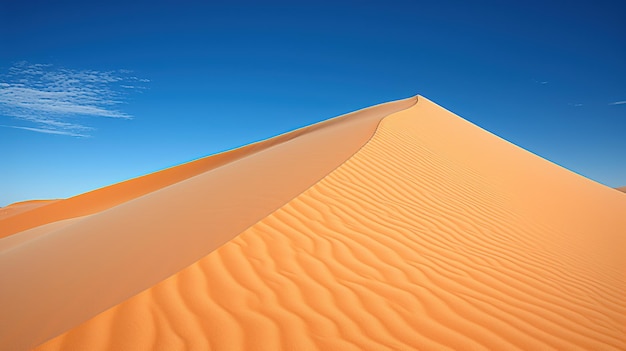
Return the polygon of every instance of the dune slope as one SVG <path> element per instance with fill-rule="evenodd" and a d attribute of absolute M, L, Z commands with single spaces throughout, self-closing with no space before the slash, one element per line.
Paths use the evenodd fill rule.
<path fill-rule="evenodd" d="M 345 163 L 292 200 L 216 250 L 176 274 L 40 346 L 38 350 L 206 349 L 225 350 L 328 350 L 491 349 L 626 350 L 626 286 L 625 267 L 626 199 L 622 194 L 556 166 L 478 128 L 421 97 L 415 106 L 384 118 L 372 139 Z"/>
<path fill-rule="evenodd" d="M 369 108 L 323 122 L 252 145 L 253 151 L 233 158 L 230 151 L 224 164 L 222 155 L 214 156 L 222 166 L 214 167 L 211 158 L 158 173 L 42 207 L 44 209 L 60 204 L 67 207 L 68 212 L 59 213 L 58 220 L 15 233 L 0 240 L 0 349 L 19 350 L 28 349 L 49 339 L 148 288 L 195 262 L 266 216 L 321 179 L 356 152 L 373 134 L 382 117 L 415 104 L 415 97 Z M 36 209 L 23 213 L 26 223 L 38 221 L 40 213 Z M 83 205 L 93 209 L 105 207 L 94 213 L 84 215 Z M 133 184 L 140 190 L 125 193 L 126 184 Z M 138 197 L 139 193 L 152 188 L 159 183 L 158 188 Z M 0 222 L 0 227 L 4 227 L 14 216 Z M 207 167 L 206 171 L 195 174 L 199 170 Z"/>

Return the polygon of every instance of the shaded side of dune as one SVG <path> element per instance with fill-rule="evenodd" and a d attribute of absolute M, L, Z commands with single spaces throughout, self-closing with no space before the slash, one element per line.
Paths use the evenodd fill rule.
<path fill-rule="evenodd" d="M 369 108 L 308 127 L 254 145 L 140 178 L 60 202 L 43 207 L 54 221 L 19 232 L 0 240 L 0 275 L 2 282 L 0 293 L 0 348 L 15 350 L 27 349 L 55 336 L 159 282 L 201 258 L 263 218 L 318 181 L 346 160 L 368 141 L 382 117 L 414 105 L 416 97 Z M 30 215 L 26 223 L 40 217 L 36 209 L 23 214 Z"/>
<path fill-rule="evenodd" d="M 369 143 L 345 163 L 315 185 L 220 248 L 180 272 L 38 348 L 42 350 L 184 349 L 245 350 L 398 350 L 425 349 L 626 350 L 626 278 L 624 274 L 624 244 L 626 200 L 623 195 L 538 158 L 478 128 L 420 97 L 416 106 L 387 117 Z"/>
<path fill-rule="evenodd" d="M 622 186 L 624 187 L 620 187 L 616 188 L 616 190 L 626 193 L 626 186 Z"/>

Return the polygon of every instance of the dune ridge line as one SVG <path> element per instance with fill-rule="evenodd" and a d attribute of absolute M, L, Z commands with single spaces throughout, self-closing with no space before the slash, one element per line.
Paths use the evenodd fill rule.
<path fill-rule="evenodd" d="M 325 128 L 349 118 L 354 114 L 372 109 L 378 109 L 400 103 L 401 100 L 386 103 L 366 108 L 339 116 L 291 131 L 263 140 L 202 158 L 142 176 L 117 183 L 66 199 L 58 200 L 54 203 L 47 203 L 44 208 L 32 208 L 26 213 L 21 213 L 10 219 L 0 217 L 0 238 L 8 236 L 21 231 L 51 222 L 92 214 L 117 205 L 197 175 L 211 170 L 279 144 L 286 142 L 301 135 L 313 132 L 321 128 Z M 417 96 L 403 100 L 417 102 Z M 8 205 L 5 209 L 21 203 Z"/>

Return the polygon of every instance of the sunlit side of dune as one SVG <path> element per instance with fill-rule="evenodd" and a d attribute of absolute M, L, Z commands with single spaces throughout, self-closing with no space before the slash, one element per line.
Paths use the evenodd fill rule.
<path fill-rule="evenodd" d="M 417 105 L 384 118 L 373 138 L 356 154 L 316 184 L 215 251 L 176 274 L 37 348 L 41 350 L 250 350 L 396 350 L 425 349 L 626 350 L 626 257 L 626 198 L 618 192 L 581 177 L 518 148 L 478 128 L 420 97 Z"/>

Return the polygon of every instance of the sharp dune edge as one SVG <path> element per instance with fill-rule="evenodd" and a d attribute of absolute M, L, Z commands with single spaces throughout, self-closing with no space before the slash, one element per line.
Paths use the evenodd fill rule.
<path fill-rule="evenodd" d="M 13 231 L 0 241 L 0 350 L 77 350 L 280 350 L 334 350 L 487 349 L 626 350 L 626 198 L 623 194 L 570 172 L 521 149 L 469 123 L 420 96 L 361 111 L 246 156 L 230 160 L 208 170 L 184 174 L 180 180 L 169 180 L 136 196 L 112 192 L 105 204 L 89 203 L 93 211 L 83 211 L 70 207 L 29 228 L 11 224 Z M 0 220 L 0 229 L 12 218 L 23 217 L 20 222 L 69 198 Z"/>
<path fill-rule="evenodd" d="M 327 171 L 328 166 L 335 165 L 339 160 L 343 160 L 372 135 L 379 120 L 388 114 L 416 103 L 416 98 L 410 98 L 364 109 L 280 135 L 276 137 L 191 162 L 99 189 L 48 205 L 26 214 L 3 221 L 0 230 L 0 238 L 37 226 L 57 221 L 96 213 L 193 177 L 287 142 L 299 137 L 316 140 L 328 133 L 329 127 L 337 127 L 333 136 L 342 129 L 351 128 L 351 134 L 343 133 L 344 140 L 332 154 L 324 154 L 329 150 L 325 147 L 301 150 L 302 146 L 292 148 L 291 152 L 304 152 L 304 156 L 313 157 L 312 165 L 306 165 L 308 169 L 320 169 Z M 34 203 L 39 201 L 28 201 L 24 203 L 13 204 L 6 209 L 17 205 Z M 284 151 L 279 160 L 285 161 Z"/>

